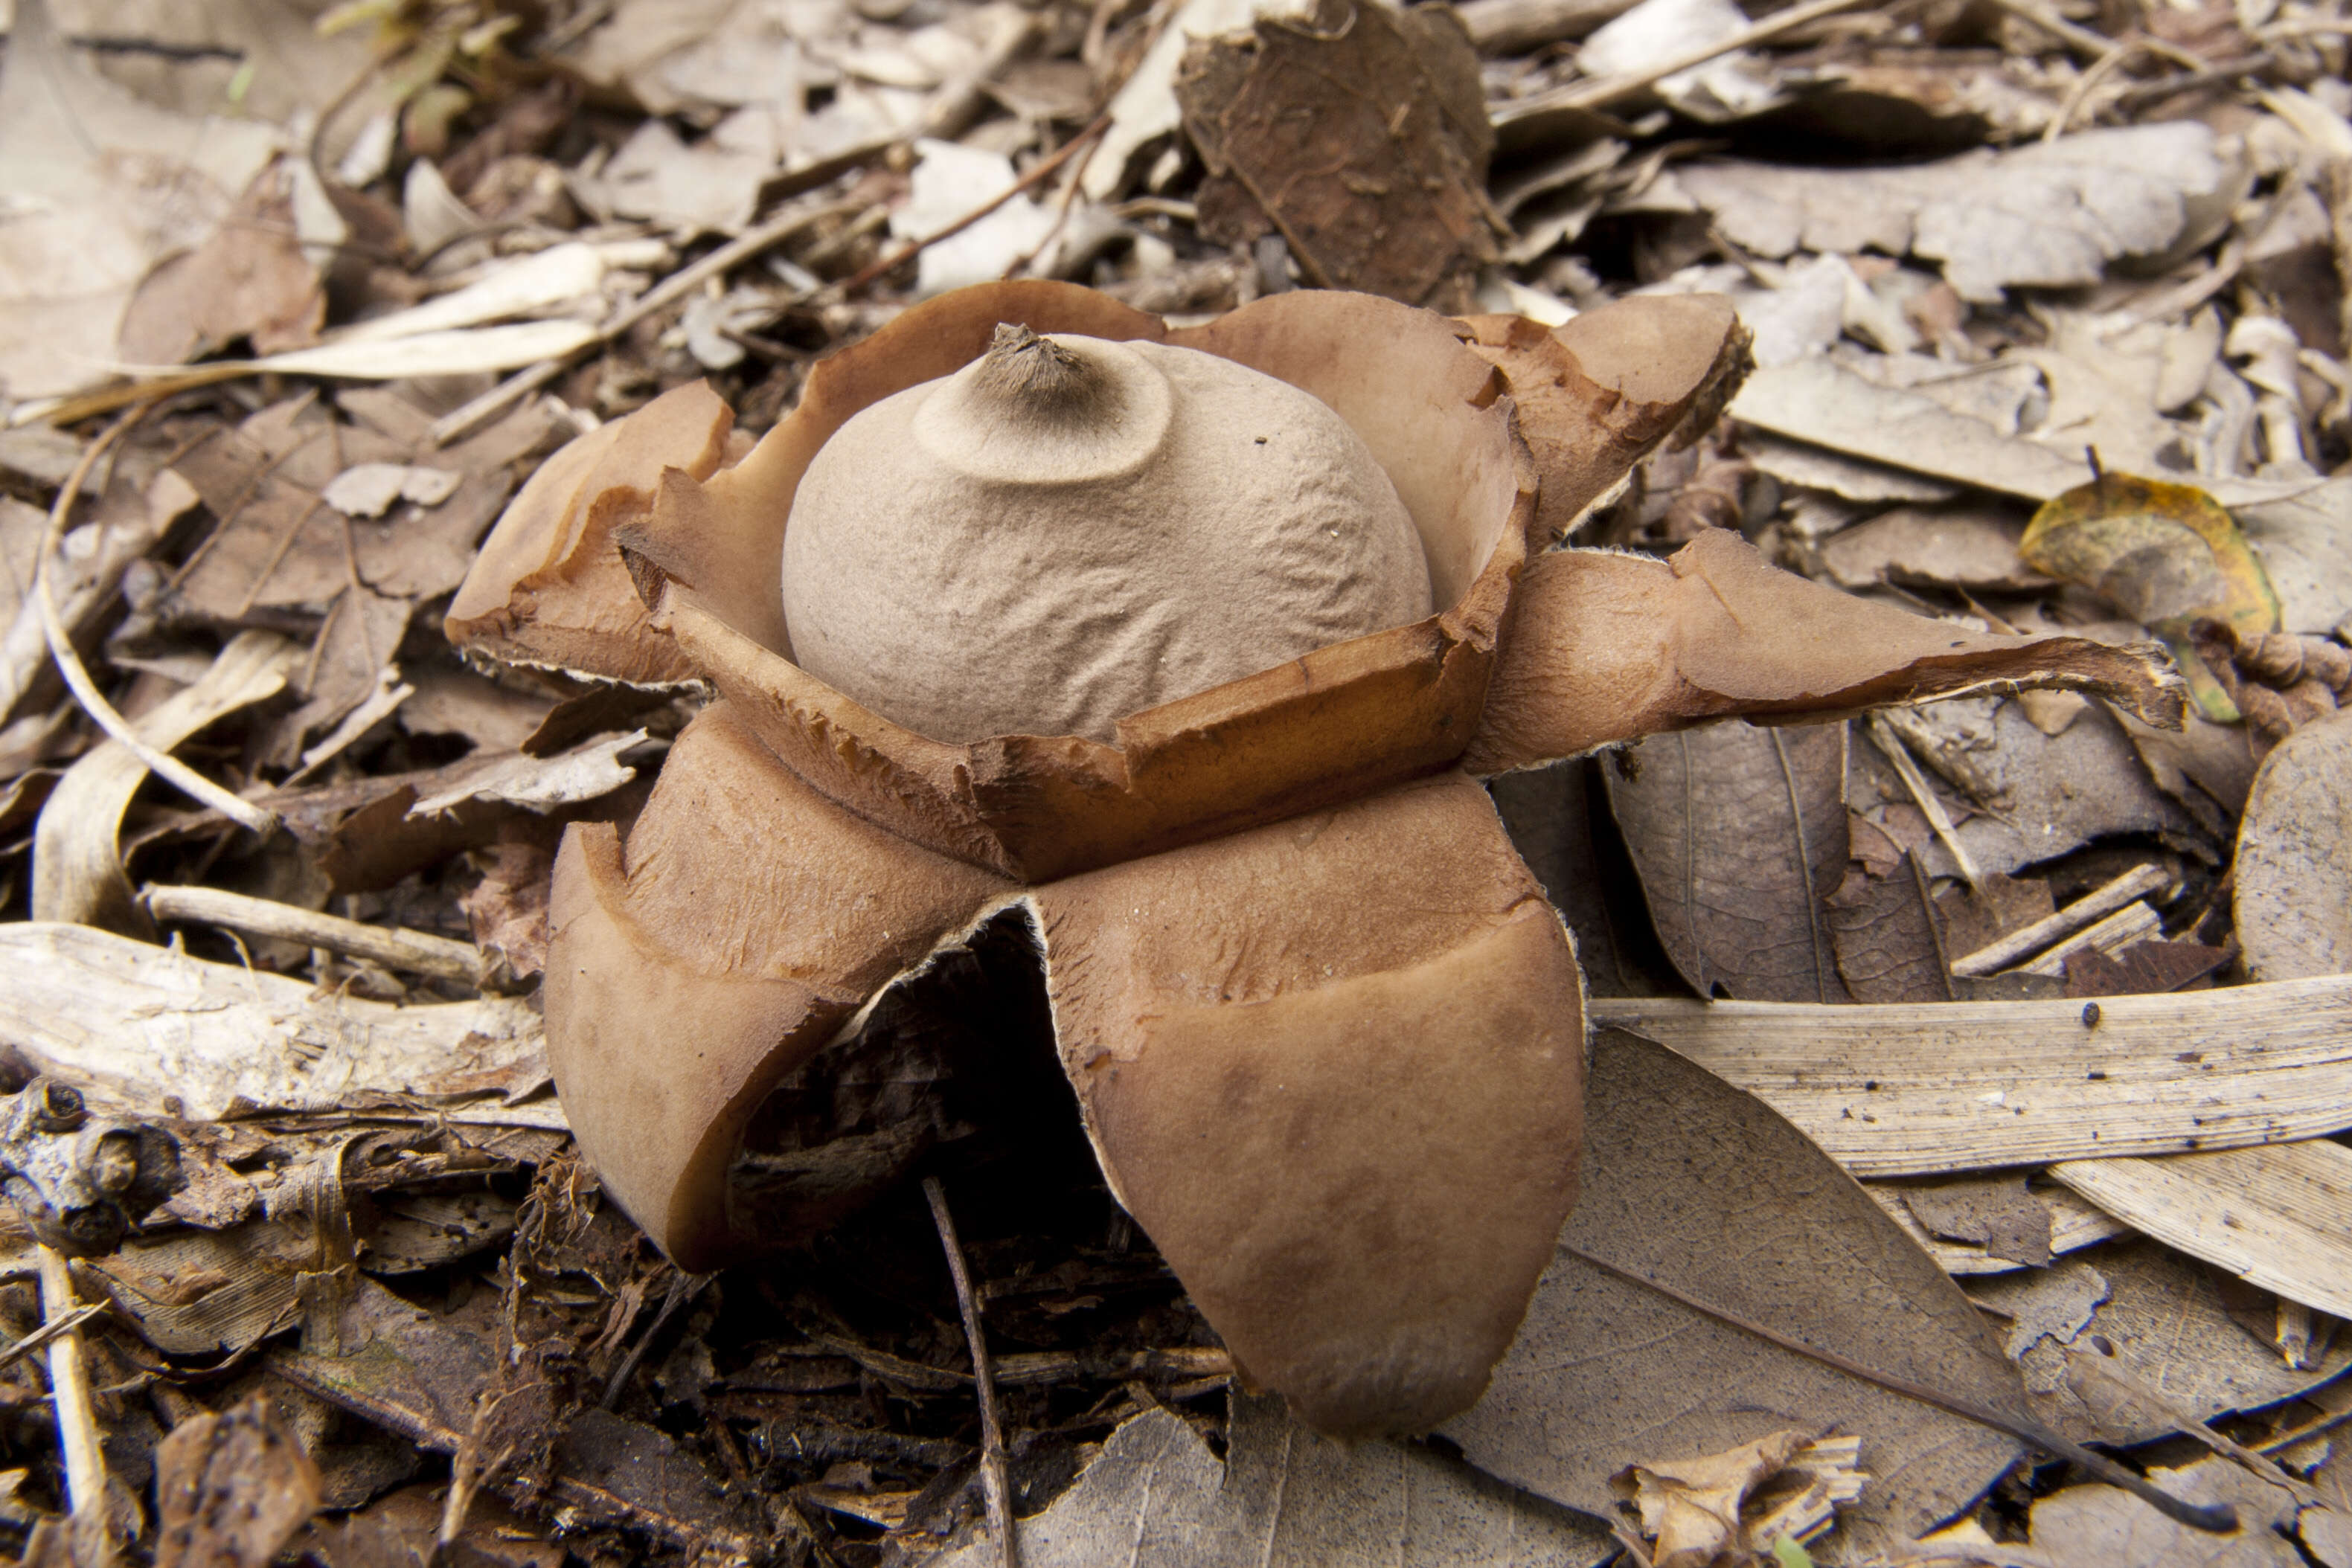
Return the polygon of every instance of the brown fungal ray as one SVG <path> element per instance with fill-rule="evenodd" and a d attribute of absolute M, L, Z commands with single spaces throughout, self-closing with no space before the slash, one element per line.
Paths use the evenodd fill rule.
<path fill-rule="evenodd" d="M 1679 428 L 1704 432 L 1749 369 L 1748 337 L 1728 300 L 1718 295 L 1642 296 L 1580 315 L 1555 329 L 1517 316 L 1475 316 L 1458 323 L 1468 345 L 1499 370 L 1518 408 L 1520 432 L 1530 448 L 1540 479 L 1533 549 L 1564 538 L 1580 515 L 1618 482 L 1635 462 Z"/>
<path fill-rule="evenodd" d="M 1774 568 L 1735 534 L 1710 530 L 1665 560 L 1609 552 L 1562 549 L 1538 557 L 1525 574 L 1477 734 L 1463 765 L 1478 775 L 1514 771 L 1640 737 L 1733 716 L 1785 721 L 1832 717 L 1875 706 L 1917 702 L 1990 687 L 2051 686 L 2098 691 L 2123 704 L 2148 724 L 2178 728 L 2182 710 L 2181 684 L 2155 645 L 2111 646 L 2072 636 L 2031 637 L 1979 633 L 1850 595 Z"/>
<path fill-rule="evenodd" d="M 1473 727 L 1533 510 L 1533 477 L 1491 368 L 1463 346 L 1446 319 L 1371 297 L 1297 290 L 1163 340 L 1231 359 L 1314 394 L 1360 434 L 1393 484 L 1423 541 L 1437 614 L 1347 642 L 1120 719 L 1111 746 L 1077 737 L 1003 736 L 955 746 L 889 723 L 793 664 L 782 623 L 779 519 L 822 438 L 866 405 L 984 353 L 1001 321 L 1044 332 L 1116 338 L 1121 311 L 1134 338 L 1160 324 L 1074 285 L 980 286 L 932 300 L 818 367 L 800 408 L 745 459 L 707 483 L 669 476 L 649 519 L 621 530 L 654 617 L 776 753 L 824 794 L 919 842 L 1030 881 L 1056 876 L 1316 809 L 1452 765 Z"/>
<path fill-rule="evenodd" d="M 639 685 L 667 685 L 693 679 L 694 672 L 672 643 L 650 629 L 613 540 L 614 526 L 647 510 L 665 469 L 677 468 L 704 479 L 719 471 L 734 414 L 706 382 L 677 387 L 639 410 L 574 439 L 544 462 L 500 517 L 451 604 L 444 627 L 452 643 L 509 663 L 543 666 Z"/>
<path fill-rule="evenodd" d="M 625 844 L 611 823 L 578 824 L 568 831 L 554 872 L 545 1000 L 550 1062 L 568 1118 L 608 1190 L 680 1267 L 698 1270 L 791 1239 L 746 1232 L 729 1212 L 729 1170 L 751 1117 L 772 1088 L 835 1036 L 868 998 L 1011 888 L 986 871 L 929 852 L 851 815 L 815 793 L 761 747 L 737 712 L 722 702 L 704 710 L 679 737 Z M 812 1212 L 793 1217 L 806 1227 L 834 1217 Z"/>
<path fill-rule="evenodd" d="M 1339 808 L 1046 884 L 1028 894 L 1041 929 L 1060 1051 L 1106 1175 L 1242 1365 L 1321 1431 L 1346 1436 L 1422 1431 L 1474 1404 L 1520 1320 L 1575 1194 L 1583 1055 L 1580 984 L 1565 929 L 1510 845 L 1483 789 L 1452 772 Z"/>

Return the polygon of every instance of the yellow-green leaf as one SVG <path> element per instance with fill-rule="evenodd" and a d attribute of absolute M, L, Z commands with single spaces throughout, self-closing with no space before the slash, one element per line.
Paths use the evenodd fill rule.
<path fill-rule="evenodd" d="M 2173 653 L 2200 709 L 2220 722 L 2240 717 L 2234 705 L 2189 645 L 2189 630 L 2200 619 L 2225 622 L 2244 638 L 2280 627 L 2280 602 L 2267 574 L 2229 512 L 2197 486 L 2109 473 L 2056 497 L 2037 510 L 2020 546 L 2024 560 L 2038 571 L 2094 590 L 2162 639 Z"/>

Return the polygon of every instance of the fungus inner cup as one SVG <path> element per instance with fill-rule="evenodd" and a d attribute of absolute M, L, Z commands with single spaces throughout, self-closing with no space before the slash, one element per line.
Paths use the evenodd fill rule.
<path fill-rule="evenodd" d="M 999 734 L 1077 735 L 1109 743 L 1119 718 L 1430 614 L 1433 591 L 1418 530 L 1385 472 L 1360 434 L 1311 394 L 1227 359 L 1163 344 L 1038 334 L 1004 323 L 986 353 L 956 373 L 902 391 L 856 413 L 819 450 L 795 496 L 785 537 L 782 592 L 795 659 L 803 669 L 868 708 L 936 741 L 967 742 Z"/>

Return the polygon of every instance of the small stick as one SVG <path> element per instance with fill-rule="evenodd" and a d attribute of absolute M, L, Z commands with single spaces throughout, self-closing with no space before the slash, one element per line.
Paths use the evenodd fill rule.
<path fill-rule="evenodd" d="M 1017 1568 L 1018 1559 L 1003 1441 L 979 1311 L 963 1256 L 940 1184 L 935 1176 L 926 1176 L 923 1186 L 948 1260 L 968 1341 L 977 1391 L 982 1438 L 982 1467 L 990 1525 L 998 1541 L 1000 1568 Z"/>
<path fill-rule="evenodd" d="M 96 1302 L 83 1305 L 63 1317 L 47 1322 L 5 1349 L 0 1351 L 0 1370 L 12 1365 L 19 1359 L 47 1345 L 60 1335 L 73 1332 L 89 1321 L 108 1310 L 108 1302 Z"/>
<path fill-rule="evenodd" d="M 1950 971 L 1956 977 L 1982 977 L 1994 975 L 2137 899 L 2167 886 L 2168 879 L 2160 867 L 2147 863 L 2129 871 L 2053 913 L 1953 962 Z"/>
<path fill-rule="evenodd" d="M 1017 195 L 1043 183 L 1076 154 L 1108 129 L 1112 119 L 1107 111 L 1053 153 L 1037 163 L 1000 193 L 939 231 L 909 242 L 896 252 L 868 265 L 839 286 L 840 294 L 851 294 L 919 255 L 921 251 L 971 226 Z"/>
<path fill-rule="evenodd" d="M 1895 770 L 1936 834 L 1952 856 L 1965 882 L 1980 896 L 1984 888 L 1980 873 L 1957 835 L 1957 830 L 1937 796 L 1928 785 L 1901 737 L 1882 714 L 1872 714 L 1868 720 L 1868 731 L 1874 743 Z"/>
<path fill-rule="evenodd" d="M 79 706 L 108 736 L 126 747 L 149 769 L 191 797 L 265 839 L 276 831 L 279 820 L 275 813 L 248 802 L 140 738 L 121 715 L 100 693 L 80 659 L 58 609 L 54 586 L 56 558 L 63 539 L 74 501 L 99 460 L 143 413 L 143 407 L 115 422 L 86 449 L 54 502 L 37 559 L 36 595 L 52 659 Z"/>
<path fill-rule="evenodd" d="M 157 922 L 194 922 L 223 925 L 246 934 L 280 938 L 381 963 L 389 967 L 481 986 L 488 967 L 485 956 L 471 944 L 403 928 L 380 926 L 227 891 L 202 886 L 149 885 L 140 897 Z"/>
<path fill-rule="evenodd" d="M 429 435 L 436 448 L 467 434 L 521 397 L 548 383 L 582 355 L 607 344 L 651 315 L 698 289 L 705 283 L 824 219 L 855 210 L 856 204 L 838 202 L 780 214 L 669 276 L 601 325 L 595 337 L 572 353 L 530 367 L 436 422 Z"/>
<path fill-rule="evenodd" d="M 1558 1249 L 1614 1277 L 1654 1291 L 1707 1317 L 1852 1376 L 2005 1434 L 2084 1469 L 2105 1483 L 2131 1492 L 2178 1522 L 2206 1532 L 2226 1535 L 2238 1529 L 2237 1512 L 2227 1504 L 2200 1504 L 2172 1495 L 2114 1460 L 2065 1438 L 2030 1416 L 2010 1414 L 1860 1364 L 1768 1326 L 1739 1317 L 1664 1283 L 1593 1255 L 1563 1239 Z"/>
<path fill-rule="evenodd" d="M 47 1352 L 57 1422 L 67 1470 L 68 1494 L 78 1545 L 93 1528 L 103 1540 L 107 1511 L 107 1476 L 81 1339 L 77 1329 L 66 1324 L 79 1306 L 65 1257 L 46 1244 L 36 1243 L 45 1324 L 56 1330 Z"/>
<path fill-rule="evenodd" d="M 666 1291 L 665 1300 L 653 1322 L 629 1350 L 609 1377 L 599 1405 L 603 1409 L 613 1410 L 634 1374 L 665 1327 L 681 1309 L 698 1297 L 714 1275 L 675 1272 Z"/>

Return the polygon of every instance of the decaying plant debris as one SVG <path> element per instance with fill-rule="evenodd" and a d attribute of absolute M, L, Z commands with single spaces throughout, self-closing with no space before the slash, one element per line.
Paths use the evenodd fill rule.
<path fill-rule="evenodd" d="M 19 0 L 0 66 L 0 1551 L 38 1562 L 2347 1563 L 2345 721 L 2352 699 L 2352 25 L 2319 0 L 2053 6 L 1469 0 L 200 7 Z M 1052 514 L 1016 541 L 1003 489 L 1055 466 L 1180 479 L 1197 523 L 1090 594 Z M 1315 513 L 1390 517 L 1424 569 L 1333 622 L 1286 597 L 1299 572 L 1364 570 L 1378 541 Z M 1098 659 L 1138 605 L 1191 604 L 1167 672 Z M 980 443 L 926 446 L 926 384 L 981 377 Z M 1141 364 L 1224 422 L 1127 451 L 1158 406 Z M 820 488 L 844 543 L 803 563 L 784 547 Z M 1082 509 L 1158 526 L 1158 477 Z"/>

